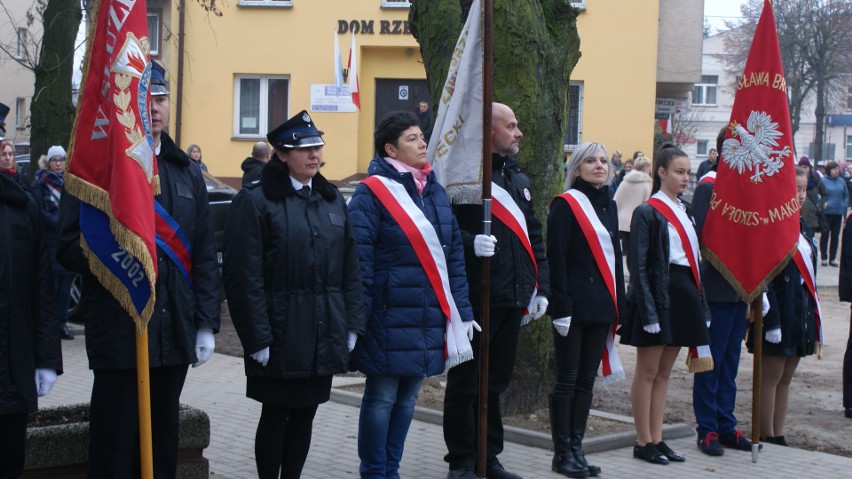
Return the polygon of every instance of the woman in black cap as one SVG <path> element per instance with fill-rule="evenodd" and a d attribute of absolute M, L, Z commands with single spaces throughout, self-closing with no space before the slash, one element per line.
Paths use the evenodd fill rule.
<path fill-rule="evenodd" d="M 333 374 L 347 372 L 350 352 L 358 335 L 364 335 L 365 323 L 357 248 L 343 197 L 318 171 L 322 162 L 323 133 L 316 128 L 307 112 L 303 111 L 266 135 L 276 154 L 263 166 L 260 182 L 247 186 L 233 200 L 225 233 L 224 278 L 229 310 L 244 349 L 247 380 L 247 396 L 264 404 L 256 435 L 255 450 L 259 478 L 296 478 L 300 476 L 310 445 L 313 418 L 319 405 L 329 399 Z"/>

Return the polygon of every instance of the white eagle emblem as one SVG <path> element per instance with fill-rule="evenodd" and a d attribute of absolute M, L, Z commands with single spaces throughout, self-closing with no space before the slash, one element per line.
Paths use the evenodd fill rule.
<path fill-rule="evenodd" d="M 776 140 L 784 135 L 778 129 L 778 123 L 774 122 L 768 113 L 752 111 L 749 116 L 745 127 L 739 123 L 732 126 L 734 136 L 725 140 L 722 146 L 722 159 L 732 169 L 736 169 L 741 175 L 746 168 L 755 172 L 750 178 L 753 183 L 763 182 L 763 176 L 771 177 L 782 170 L 784 158 L 791 157 L 792 153 L 788 146 L 784 146 L 781 150 L 773 149 L 779 146 Z"/>

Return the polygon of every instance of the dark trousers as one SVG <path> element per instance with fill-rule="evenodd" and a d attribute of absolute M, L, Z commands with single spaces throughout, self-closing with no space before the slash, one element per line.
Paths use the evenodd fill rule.
<path fill-rule="evenodd" d="M 256 461 L 259 479 L 299 479 L 309 451 L 312 435 L 312 422 L 318 407 L 317 405 L 301 408 L 280 407 L 264 404 L 256 433 L 255 446 Z"/>
<path fill-rule="evenodd" d="M 119 479 L 140 477 L 139 428 L 137 386 L 137 374 L 135 370 L 101 370 L 95 369 L 90 410 L 89 479 Z M 178 441 L 178 417 L 179 399 L 186 376 L 188 367 L 184 365 L 150 368 L 152 449 L 154 478 L 170 479 L 176 477 Z"/>
<path fill-rule="evenodd" d="M 595 381 L 605 347 L 607 333 L 611 325 L 605 324 L 576 322 L 571 324 L 568 335 L 563 337 L 553 329 L 555 352 L 556 379 L 553 394 L 553 398 L 563 398 L 574 397 L 577 393 L 592 395 Z"/>
<path fill-rule="evenodd" d="M 0 479 L 10 479 L 18 477 L 24 471 L 25 457 L 26 429 L 27 417 L 26 412 L 18 414 L 6 414 L 0 415 Z"/>
<path fill-rule="evenodd" d="M 843 215 L 825 214 L 828 225 L 828 232 L 822 232 L 820 236 L 820 252 L 821 258 L 824 262 L 828 259 L 833 262 L 835 261 L 838 248 L 840 231 L 843 221 Z M 829 245 L 829 238 L 830 240 L 830 248 Z"/>
<path fill-rule="evenodd" d="M 60 328 L 64 326 L 68 315 L 68 311 L 70 300 L 70 289 L 76 274 L 64 270 L 54 270 L 54 283 L 56 294 L 56 316 L 57 322 Z"/>
<path fill-rule="evenodd" d="M 472 343 L 475 358 L 450 369 L 447 375 L 447 385 L 445 393 L 443 431 L 448 453 L 445 457 L 451 469 L 473 468 L 475 464 L 477 443 L 479 387 L 479 343 L 482 334 L 476 333 Z M 503 451 L 503 427 L 500 406 L 500 395 L 508 388 L 515 361 L 522 309 L 491 309 L 489 319 L 489 351 L 487 435 L 487 457 L 490 465 L 496 462 L 496 456 Z M 478 311 L 475 320 L 480 321 Z"/>
<path fill-rule="evenodd" d="M 852 408 L 852 315 L 850 318 L 850 331 L 843 362 L 843 406 L 847 409 Z"/>
<path fill-rule="evenodd" d="M 746 317 L 746 303 L 724 303 L 710 302 L 709 306 L 712 318 L 712 322 L 709 329 L 711 354 L 714 362 L 714 370 L 694 374 L 693 407 L 698 425 L 698 437 L 703 438 L 708 432 L 716 432 L 723 435 L 734 433 L 737 423 L 734 413 L 737 389 L 736 382 L 743 339 L 748 321 Z"/>
<path fill-rule="evenodd" d="M 628 231 L 619 231 L 619 236 L 621 243 L 622 252 L 625 256 L 627 253 L 629 248 L 629 244 L 630 232 Z"/>

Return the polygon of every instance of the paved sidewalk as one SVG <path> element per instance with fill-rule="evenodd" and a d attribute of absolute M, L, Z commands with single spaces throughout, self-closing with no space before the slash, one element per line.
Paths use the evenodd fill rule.
<path fill-rule="evenodd" d="M 750 453 L 727 451 L 722 458 L 709 458 L 696 450 L 692 437 L 667 441 L 673 448 L 686 454 L 687 463 L 664 466 L 651 465 L 632 458 L 631 448 L 622 448 L 590 455 L 589 460 L 603 468 L 602 478 L 658 479 L 668 477 L 689 478 L 736 478 L 751 479 L 769 477 L 774 479 L 812 477 L 832 478 L 849 477 L 852 466 L 852 459 L 838 456 L 770 445 L 766 446 L 757 463 L 752 463 Z M 245 397 L 244 390 L 245 385 L 242 359 L 215 353 L 209 363 L 197 369 L 190 369 L 182 397 L 182 402 L 206 411 L 211 421 L 211 445 L 203 453 L 210 461 L 211 477 L 238 479 L 256 477 L 253 448 L 255 428 L 260 412 L 260 404 Z M 330 401 L 320 407 L 315 420 L 312 446 L 303 475 L 304 479 L 318 479 L 358 477 L 357 438 L 358 408 Z M 445 449 L 440 426 L 415 420 L 410 429 L 400 476 L 406 478 L 446 478 L 446 465 L 442 459 Z M 40 401 L 41 407 L 88 402 L 93 374 L 87 368 L 83 335 L 72 341 L 63 341 L 65 374 L 60 378 L 51 394 Z M 557 478 L 562 477 L 550 471 L 551 451 L 507 442 L 501 461 L 511 470 L 527 478 Z M 838 440 L 845 440 L 846 434 L 838 434 Z M 338 383 L 348 378 L 339 378 Z"/>

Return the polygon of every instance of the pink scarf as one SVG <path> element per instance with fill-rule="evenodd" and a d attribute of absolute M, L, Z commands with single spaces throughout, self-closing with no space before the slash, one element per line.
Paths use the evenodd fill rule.
<path fill-rule="evenodd" d="M 388 157 L 383 158 L 400 173 L 411 173 L 415 182 L 419 194 L 422 194 L 423 190 L 426 186 L 428 174 L 432 171 L 431 165 L 427 163 L 425 166 L 420 169 L 414 168 L 398 160 Z"/>

